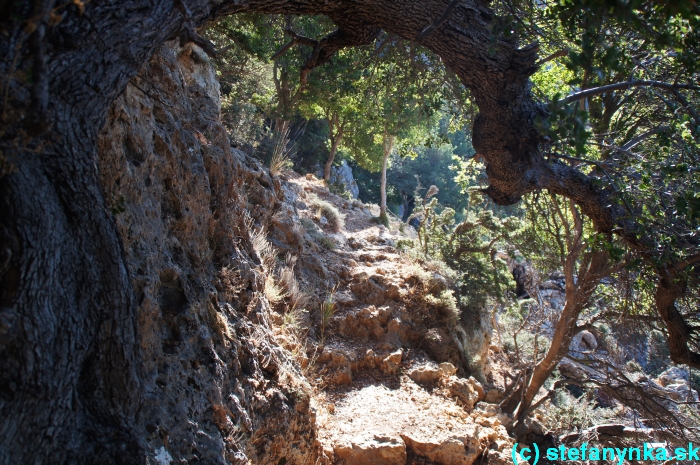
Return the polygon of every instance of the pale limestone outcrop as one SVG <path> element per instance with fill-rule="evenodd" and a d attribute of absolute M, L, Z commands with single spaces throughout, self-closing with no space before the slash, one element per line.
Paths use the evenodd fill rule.
<path fill-rule="evenodd" d="M 468 434 L 444 438 L 422 434 L 418 432 L 406 433 L 402 434 L 402 438 L 409 449 L 419 456 L 425 458 L 438 465 L 472 465 L 483 451 L 483 449 L 478 441 L 476 430 L 472 435 Z"/>

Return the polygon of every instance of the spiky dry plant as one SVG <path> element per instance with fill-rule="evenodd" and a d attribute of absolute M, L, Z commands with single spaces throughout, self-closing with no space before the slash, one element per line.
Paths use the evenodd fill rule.
<path fill-rule="evenodd" d="M 337 284 L 329 293 L 326 298 L 321 304 L 320 311 L 321 315 L 321 345 L 324 346 L 325 344 L 325 333 L 328 326 L 331 320 L 337 309 L 337 305 L 335 301 L 335 294 L 337 290 Z"/>
<path fill-rule="evenodd" d="M 267 239 L 266 232 L 264 228 L 254 231 L 251 235 L 251 241 L 253 248 L 260 258 L 264 270 L 269 273 L 273 271 L 277 254 L 277 251 Z"/>
<path fill-rule="evenodd" d="M 309 295 L 302 290 L 297 279 L 296 278 L 292 267 L 286 266 L 280 272 L 280 282 L 285 291 L 285 292 L 289 299 L 289 311 L 292 312 L 296 310 L 305 308 L 308 304 L 309 300 Z"/>
<path fill-rule="evenodd" d="M 277 176 L 285 171 L 292 168 L 293 164 L 291 158 L 295 146 L 289 147 L 289 137 L 290 131 L 288 123 L 285 122 L 279 130 L 275 131 L 273 153 L 270 162 L 270 175 Z"/>
<path fill-rule="evenodd" d="M 265 281 L 265 288 L 264 290 L 265 296 L 271 305 L 275 305 L 284 299 L 287 295 L 284 290 L 279 284 L 276 280 L 274 274 L 269 274 Z"/>

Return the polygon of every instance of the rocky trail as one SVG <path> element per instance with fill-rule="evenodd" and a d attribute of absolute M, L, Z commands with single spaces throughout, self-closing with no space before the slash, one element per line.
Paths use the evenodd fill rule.
<path fill-rule="evenodd" d="M 397 241 L 408 238 L 393 223 L 389 229 L 376 222 L 376 209 L 330 194 L 322 182 L 311 176 L 289 175 L 289 184 L 299 197 L 295 204 L 302 222 L 311 221 L 337 244 L 332 249 L 321 247 L 314 251 L 316 268 L 339 276 L 333 297 L 338 306 L 325 329 L 324 340 L 311 355 L 318 388 L 311 402 L 317 413 L 318 437 L 324 449 L 320 464 L 372 464 L 385 465 L 418 464 L 463 465 L 475 463 L 508 463 L 512 442 L 505 429 L 511 419 L 493 404 L 501 399 L 503 389 L 492 386 L 488 392 L 477 380 L 466 375 L 461 325 L 440 319 L 441 312 L 425 295 L 438 295 L 446 286 L 445 277 L 421 268 L 396 249 Z M 313 207 L 319 201 L 332 203 L 344 217 L 344 225 L 335 232 L 321 210 Z M 324 292 L 318 292 L 316 301 L 324 301 Z M 302 268 L 310 263 L 303 256 L 300 263 Z"/>

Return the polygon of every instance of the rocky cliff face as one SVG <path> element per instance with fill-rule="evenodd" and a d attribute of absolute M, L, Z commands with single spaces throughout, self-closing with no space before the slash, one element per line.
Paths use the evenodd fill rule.
<path fill-rule="evenodd" d="M 102 185 L 121 234 L 138 307 L 138 318 L 144 387 L 138 421 L 150 463 L 221 463 L 290 464 L 314 463 L 316 433 L 308 386 L 270 335 L 269 303 L 264 296 L 265 271 L 259 251 L 263 230 L 275 214 L 275 221 L 268 229 L 277 245 L 291 250 L 298 248 L 288 215 L 281 202 L 285 194 L 279 182 L 243 153 L 230 148 L 227 135 L 219 120 L 219 87 L 207 57 L 195 46 L 180 47 L 171 42 L 159 49 L 113 106 L 99 142 L 99 163 Z M 258 247 L 253 243 L 258 233 Z"/>

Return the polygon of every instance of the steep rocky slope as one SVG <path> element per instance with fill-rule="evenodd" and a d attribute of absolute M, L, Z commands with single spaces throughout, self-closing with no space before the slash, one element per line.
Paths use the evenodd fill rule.
<path fill-rule="evenodd" d="M 120 231 L 137 300 L 144 391 L 137 420 L 150 464 L 192 463 L 313 464 L 381 464 L 428 463 L 443 464 L 506 463 L 511 441 L 503 427 L 510 419 L 489 402 L 498 402 L 502 391 L 469 377 L 475 354 L 484 362 L 489 340 L 486 322 L 460 323 L 449 298 L 447 278 L 399 253 L 395 247 L 402 234 L 377 224 L 366 206 L 331 195 L 319 180 L 289 173 L 277 178 L 248 155 L 231 148 L 220 119 L 218 84 L 208 58 L 195 46 L 170 43 L 159 49 L 113 106 L 100 139 L 99 164 L 103 188 Z"/>
<path fill-rule="evenodd" d="M 270 335 L 269 304 L 263 296 L 265 279 L 260 257 L 253 244 L 254 236 L 275 213 L 283 212 L 284 190 L 262 167 L 242 153 L 232 149 L 219 119 L 218 84 L 206 56 L 198 48 L 168 44 L 159 50 L 114 105 L 100 139 L 99 159 L 102 184 L 118 225 L 128 259 L 130 275 L 139 304 L 139 332 L 143 361 L 144 393 L 138 421 L 153 463 L 236 463 L 244 459 L 243 441 L 246 455 L 254 464 L 313 463 L 316 430 L 310 405 L 310 389 Z"/>

